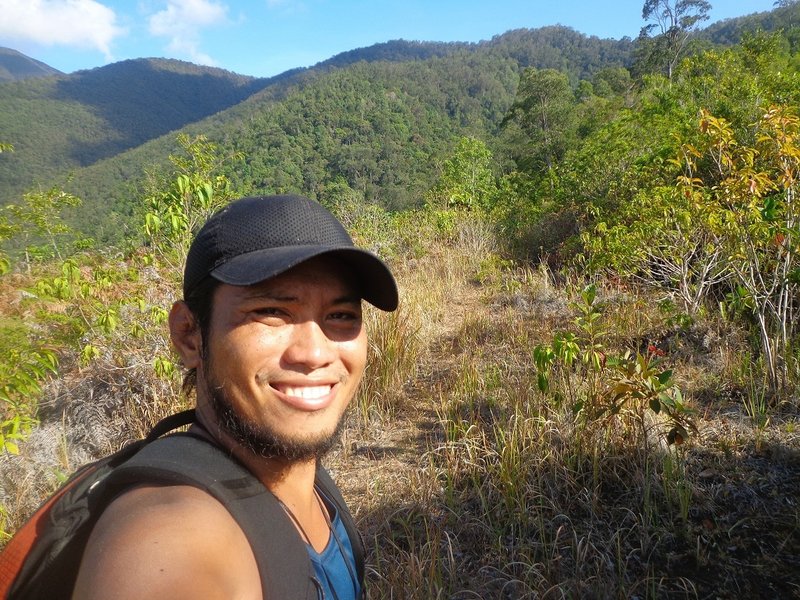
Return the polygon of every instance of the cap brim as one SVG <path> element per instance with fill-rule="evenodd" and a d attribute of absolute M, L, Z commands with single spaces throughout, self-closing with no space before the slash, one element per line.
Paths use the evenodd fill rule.
<path fill-rule="evenodd" d="M 350 266 L 360 285 L 362 298 L 383 311 L 394 311 L 398 305 L 398 289 L 394 278 L 385 263 L 375 255 L 367 251 L 352 247 L 290 246 L 264 249 L 236 256 L 210 272 L 211 277 L 224 283 L 241 286 L 252 285 L 279 275 L 312 258 L 324 255 L 334 255 Z"/>

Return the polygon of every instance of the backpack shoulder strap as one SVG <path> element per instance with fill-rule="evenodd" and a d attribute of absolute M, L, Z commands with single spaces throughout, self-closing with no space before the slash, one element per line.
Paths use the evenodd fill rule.
<path fill-rule="evenodd" d="M 151 442 L 181 427 L 196 423 L 196 412 L 194 408 L 190 408 L 163 418 L 152 427 L 145 439 L 145 443 Z"/>
<path fill-rule="evenodd" d="M 312 581 L 313 571 L 305 545 L 273 494 L 233 458 L 212 443 L 191 435 L 172 435 L 155 441 L 142 448 L 134 457 L 115 469 L 109 479 L 106 498 L 110 498 L 132 485 L 148 482 L 170 485 L 189 485 L 204 490 L 224 505 L 243 530 L 253 550 L 265 595 L 271 598 L 316 598 L 316 587 Z"/>

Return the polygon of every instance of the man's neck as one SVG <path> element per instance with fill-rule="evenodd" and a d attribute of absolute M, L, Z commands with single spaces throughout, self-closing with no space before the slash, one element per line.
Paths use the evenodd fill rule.
<path fill-rule="evenodd" d="M 321 551 L 326 546 L 330 535 L 328 520 L 314 490 L 317 465 L 316 459 L 301 461 L 290 461 L 280 458 L 259 456 L 235 441 L 229 434 L 215 424 L 206 422 L 201 412 L 197 417 L 201 427 L 200 432 L 222 447 L 226 449 L 254 475 L 282 504 L 297 528 L 299 535 L 316 550 Z"/>

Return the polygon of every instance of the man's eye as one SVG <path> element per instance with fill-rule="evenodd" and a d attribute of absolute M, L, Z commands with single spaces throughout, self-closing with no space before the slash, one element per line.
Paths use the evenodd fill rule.
<path fill-rule="evenodd" d="M 347 311 L 340 311 L 331 314 L 330 317 L 332 320 L 343 321 L 352 321 L 360 319 L 360 315 L 356 313 Z"/>
<path fill-rule="evenodd" d="M 273 307 L 261 307 L 254 310 L 255 313 L 262 316 L 279 316 L 283 314 L 281 310 L 277 308 Z"/>

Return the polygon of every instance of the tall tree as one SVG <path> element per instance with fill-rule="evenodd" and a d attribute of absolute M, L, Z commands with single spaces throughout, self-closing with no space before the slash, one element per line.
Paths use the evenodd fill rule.
<path fill-rule="evenodd" d="M 641 29 L 640 38 L 643 42 L 650 39 L 650 58 L 665 66 L 668 78 L 672 81 L 672 74 L 675 66 L 685 50 L 687 42 L 692 32 L 699 23 L 708 19 L 708 14 L 712 7 L 708 0 L 645 0 L 642 11 L 642 19 L 650 23 Z M 655 31 L 659 32 L 653 39 L 650 35 Z"/>
<path fill-rule="evenodd" d="M 567 75 L 556 70 L 528 68 L 521 75 L 516 97 L 504 121 L 504 125 L 515 123 L 522 134 L 521 148 L 515 152 L 518 164 L 523 171 L 552 177 L 552 170 L 565 154 L 576 134 L 577 124 L 575 110 L 576 100 Z"/>

